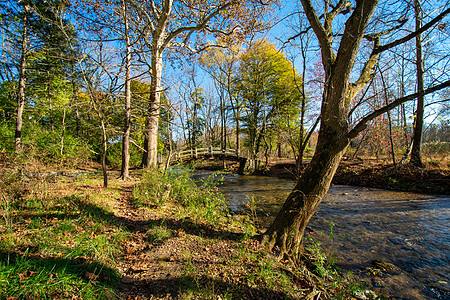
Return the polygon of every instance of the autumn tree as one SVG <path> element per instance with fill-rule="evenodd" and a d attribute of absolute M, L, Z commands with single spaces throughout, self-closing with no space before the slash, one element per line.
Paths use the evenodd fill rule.
<path fill-rule="evenodd" d="M 160 1 L 148 0 L 144 1 L 130 1 L 137 14 L 136 22 L 140 24 L 141 32 L 149 52 L 148 63 L 151 75 L 151 90 L 146 125 L 143 162 L 145 166 L 152 167 L 156 166 L 158 129 L 160 105 L 160 96 L 163 89 L 162 81 L 163 71 L 163 58 L 169 49 L 178 49 L 196 52 L 206 47 L 208 43 L 207 36 L 213 37 L 224 34 L 245 35 L 250 31 L 260 27 L 260 21 L 266 10 L 266 5 L 262 5 L 257 1 L 248 0 L 244 1 L 226 0 L 213 2 L 207 1 L 178 1 L 168 0 Z"/>
<path fill-rule="evenodd" d="M 260 151 L 260 146 L 264 143 L 265 148 L 269 149 L 268 133 L 285 121 L 287 116 L 292 120 L 298 119 L 299 113 L 298 109 L 301 98 L 301 92 L 297 87 L 296 82 L 301 82 L 301 79 L 283 53 L 279 52 L 274 45 L 264 40 L 258 40 L 247 49 L 240 58 L 239 72 L 235 82 L 235 88 L 241 100 L 244 110 L 241 119 L 247 134 L 247 145 L 254 156 Z"/>
<path fill-rule="evenodd" d="M 308 223 L 328 190 L 337 168 L 350 142 L 362 132 L 370 121 L 403 103 L 417 97 L 419 93 L 415 93 L 395 100 L 386 105 L 367 114 L 351 128 L 349 124 L 350 105 L 353 99 L 373 78 L 375 68 L 382 52 L 395 47 L 413 38 L 440 21 L 450 12 L 449 7 L 431 21 L 412 33 L 395 40 L 390 36 L 391 42 L 381 45 L 383 34 L 393 32 L 385 29 L 383 31 L 367 33 L 366 30 L 378 4 L 378 0 L 350 1 L 341 0 L 335 3 L 326 2 L 321 17 L 310 0 L 301 0 L 303 10 L 317 38 L 321 52 L 323 68 L 325 73 L 320 127 L 317 144 L 314 155 L 310 163 L 298 180 L 293 190 L 286 200 L 273 223 L 263 235 L 264 240 L 268 243 L 270 250 L 277 245 L 283 255 L 296 257 L 301 249 L 303 233 Z M 364 38 L 368 38 L 372 43 L 372 50 L 360 71 L 359 76 L 354 77 L 353 69 L 360 49 L 361 44 Z M 445 81 L 423 91 L 423 95 L 450 86 L 450 80 Z M 333 31 L 333 22 L 337 18 L 345 22 L 339 34 Z M 370 28 L 375 31 L 376 25 Z"/>
<path fill-rule="evenodd" d="M 222 39 L 218 42 L 222 47 L 208 48 L 202 55 L 200 59 L 200 66 L 209 74 L 213 81 L 220 99 L 221 137 L 221 144 L 222 148 L 225 148 L 226 141 L 227 117 L 227 112 L 231 107 L 232 117 L 234 119 L 235 129 L 234 129 L 236 145 L 236 152 L 240 154 L 240 123 L 242 107 L 238 93 L 234 87 L 236 83 L 236 77 L 238 73 L 239 59 L 242 50 L 242 46 L 235 42 L 228 39 Z"/>

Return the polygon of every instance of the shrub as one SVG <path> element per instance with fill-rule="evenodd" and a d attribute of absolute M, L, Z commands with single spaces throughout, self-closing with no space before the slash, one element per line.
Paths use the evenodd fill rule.
<path fill-rule="evenodd" d="M 197 217 L 204 217 L 210 220 L 221 214 L 225 209 L 225 200 L 222 194 L 219 192 L 210 179 L 205 180 L 198 185 L 194 182 L 187 171 L 182 171 L 172 172 L 166 175 L 159 171 L 147 171 L 143 176 L 140 184 L 136 185 L 133 193 L 135 198 L 140 204 L 158 207 L 164 205 L 168 202 L 176 203 L 194 212 Z"/>

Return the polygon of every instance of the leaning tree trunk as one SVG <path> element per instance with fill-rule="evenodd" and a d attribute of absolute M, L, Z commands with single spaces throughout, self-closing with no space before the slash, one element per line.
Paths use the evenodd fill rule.
<path fill-rule="evenodd" d="M 372 55 L 355 84 L 350 84 L 350 76 L 365 29 L 377 4 L 377 0 L 367 0 L 358 2 L 346 24 L 340 43 L 337 56 L 331 46 L 332 19 L 350 3 L 342 0 L 331 14 L 325 17 L 325 24 L 321 24 L 310 0 L 302 0 L 302 4 L 309 22 L 318 38 L 321 49 L 323 66 L 325 71 L 325 81 L 321 113 L 321 124 L 315 153 L 310 163 L 300 177 L 294 189 L 288 197 L 273 223 L 262 237 L 268 242 L 269 250 L 278 245 L 282 254 L 296 258 L 301 249 L 303 235 L 309 221 L 314 214 L 328 190 L 337 168 L 353 136 L 349 135 L 348 118 L 351 100 L 372 78 L 371 71 L 376 62 L 376 54 Z"/>
<path fill-rule="evenodd" d="M 268 242 L 270 250 L 276 245 L 280 247 L 281 253 L 291 255 L 295 257 L 301 249 L 303 235 L 309 221 L 314 214 L 328 190 L 336 170 L 349 143 L 346 135 L 346 131 L 337 132 L 334 128 L 327 126 L 322 126 L 319 134 L 319 138 L 315 154 L 311 162 L 302 174 L 293 190 L 288 197 L 275 220 L 264 235 Z"/>

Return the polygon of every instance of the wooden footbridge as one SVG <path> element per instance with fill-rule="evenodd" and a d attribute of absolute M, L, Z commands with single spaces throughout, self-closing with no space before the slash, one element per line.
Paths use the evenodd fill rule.
<path fill-rule="evenodd" d="M 244 157 L 242 152 L 240 153 L 235 149 L 223 149 L 220 147 L 214 147 L 210 147 L 202 148 L 197 148 L 189 149 L 181 151 L 174 153 L 174 159 L 181 161 L 185 159 L 190 160 L 205 157 L 220 157 L 229 159 L 233 160 L 237 160 L 241 157 Z"/>
<path fill-rule="evenodd" d="M 209 146 L 211 147 L 187 149 L 172 154 L 172 160 L 181 162 L 204 158 L 207 157 L 217 157 L 224 160 L 228 160 L 237 161 L 240 163 L 239 168 L 239 173 L 246 173 L 256 169 L 263 162 L 263 158 L 261 154 L 256 157 L 252 157 L 251 153 L 248 151 L 240 151 L 233 149 L 228 148 L 224 149 L 220 147 L 215 147 Z"/>

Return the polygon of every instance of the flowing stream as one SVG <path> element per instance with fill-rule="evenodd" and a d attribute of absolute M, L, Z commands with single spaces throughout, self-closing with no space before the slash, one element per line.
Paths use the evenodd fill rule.
<path fill-rule="evenodd" d="M 449 263 L 450 253 L 449 223 L 450 209 L 450 197 L 419 194 L 349 186 L 334 185 L 329 191 L 309 225 L 308 235 L 312 235 L 321 242 L 322 246 L 329 255 L 335 257 L 336 265 L 345 272 L 350 271 L 379 290 L 395 299 L 450 299 L 450 267 Z M 225 174 L 223 183 L 218 187 L 228 198 L 230 210 L 237 212 L 248 209 L 250 200 L 256 210 L 261 228 L 267 227 L 274 218 L 284 200 L 294 185 L 294 181 L 276 178 L 257 176 L 243 176 L 235 174 Z M 374 261 L 389 263 L 396 268 L 376 274 L 370 274 L 369 270 L 377 269 Z M 201 176 L 208 174 L 203 172 L 196 175 Z M 330 239 L 330 232 L 334 233 Z"/>

